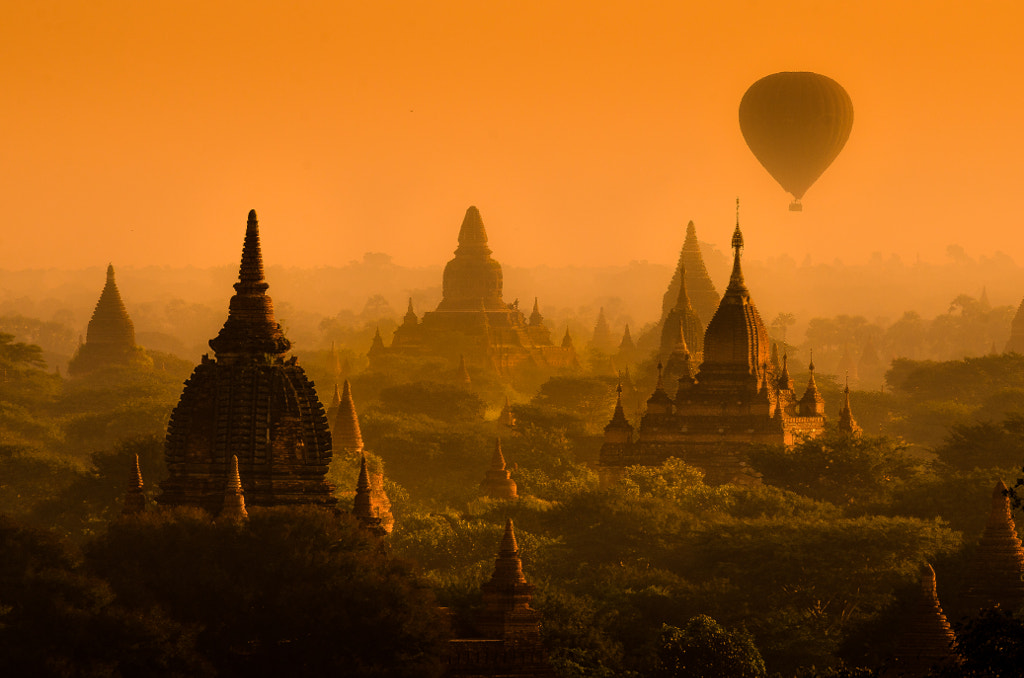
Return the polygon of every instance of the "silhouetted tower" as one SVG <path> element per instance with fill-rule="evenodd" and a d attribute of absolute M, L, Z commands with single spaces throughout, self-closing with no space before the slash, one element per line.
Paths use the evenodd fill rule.
<path fill-rule="evenodd" d="M 354 503 L 353 514 L 364 529 L 379 536 L 384 536 L 387 532 L 382 524 L 382 520 L 374 506 L 369 475 L 365 455 L 361 460 L 361 465 L 356 488 Z"/>
<path fill-rule="evenodd" d="M 332 430 L 333 442 L 333 448 L 341 454 L 347 457 L 352 457 L 362 454 L 364 446 L 361 431 L 349 381 L 345 380 Z"/>
<path fill-rule="evenodd" d="M 88 325 L 85 343 L 81 343 L 68 366 L 69 376 L 77 376 L 113 365 L 144 365 L 152 363 L 143 350 L 135 345 L 135 334 L 133 324 L 128 314 L 116 284 L 113 266 L 108 264 L 105 284 Z"/>
<path fill-rule="evenodd" d="M 294 357 L 286 357 L 291 345 L 276 322 L 264 275 L 256 212 L 249 212 L 239 274 L 225 324 L 217 336 L 209 342 L 216 357 L 205 356 L 192 373 L 171 416 L 165 443 L 168 476 L 161 484 L 162 494 L 157 500 L 164 505 L 195 505 L 217 514 L 224 503 L 224 480 L 236 455 L 250 506 L 309 504 L 329 506 L 336 502 L 326 476 L 331 458 L 331 435 L 324 410 L 313 385 Z"/>
<path fill-rule="evenodd" d="M 1010 336 L 1006 346 L 1005 352 L 1010 353 L 1012 352 L 1024 355 L 1024 301 L 1023 299 L 1011 323 Z"/>
<path fill-rule="evenodd" d="M 341 401 L 341 397 L 337 381 L 334 385 L 334 389 L 331 403 L 330 404 L 326 411 L 327 420 L 333 432 L 333 426 Z"/>
<path fill-rule="evenodd" d="M 720 295 L 715 289 L 704 263 L 696 233 L 694 222 L 690 221 L 687 225 L 685 238 L 674 275 L 663 297 L 663 305 L 661 317 L 663 323 L 679 297 L 681 284 L 685 278 L 694 309 L 700 319 L 712 317 L 720 302 Z"/>
<path fill-rule="evenodd" d="M 472 387 L 472 381 L 467 368 L 464 355 L 460 355 L 458 367 L 456 371 L 456 382 L 464 388 L 469 389 Z"/>
<path fill-rule="evenodd" d="M 814 374 L 815 370 L 814 362 L 812 356 L 809 366 L 809 376 L 806 390 L 799 403 L 799 414 L 804 417 L 813 416 L 824 416 L 824 400 L 817 388 Z"/>
<path fill-rule="evenodd" d="M 484 608 L 478 616 L 478 627 L 483 637 L 528 643 L 539 642 L 540 613 L 530 607 L 534 587 L 527 582 L 524 576 L 512 520 L 508 518 L 495 563 L 495 569 L 489 581 L 482 585 Z"/>
<path fill-rule="evenodd" d="M 1011 514 L 1010 499 L 1006 494 L 1007 487 L 1001 479 L 994 487 L 989 518 L 967 572 L 968 583 L 962 598 L 964 606 L 972 615 L 981 609 L 997 606 L 1011 613 L 1024 608 L 1024 551 Z"/>
<path fill-rule="evenodd" d="M 702 358 L 704 347 L 704 336 L 705 328 L 700 316 L 694 309 L 689 298 L 686 282 L 685 275 L 681 275 L 678 290 L 678 297 L 675 304 L 669 311 L 663 323 L 662 328 L 660 347 L 660 355 L 666 360 L 678 343 L 678 334 L 681 330 L 692 357 L 698 364 Z"/>
<path fill-rule="evenodd" d="M 517 484 L 510 478 L 510 473 L 506 468 L 506 464 L 501 447 L 500 437 L 496 442 L 490 468 L 486 472 L 480 487 L 482 495 L 491 498 L 505 500 L 517 499 Z"/>
<path fill-rule="evenodd" d="M 596 321 L 592 339 L 590 343 L 590 347 L 595 350 L 609 354 L 615 349 L 615 343 L 610 328 L 606 319 L 603 307 L 601 307 Z"/>
<path fill-rule="evenodd" d="M 850 404 L 850 390 L 848 381 L 844 389 L 844 402 L 838 418 L 838 429 L 847 434 L 853 436 L 859 436 L 862 432 L 862 428 L 858 425 L 853 416 Z"/>
<path fill-rule="evenodd" d="M 909 605 L 901 625 L 901 633 L 897 638 L 895 656 L 885 676 L 929 676 L 932 668 L 954 661 L 953 647 L 955 636 L 941 607 L 937 595 L 935 573 L 928 563 L 921 568 L 920 588 Z"/>

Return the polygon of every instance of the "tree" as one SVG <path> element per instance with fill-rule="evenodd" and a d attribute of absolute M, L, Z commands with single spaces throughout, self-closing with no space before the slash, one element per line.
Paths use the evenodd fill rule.
<path fill-rule="evenodd" d="M 127 608 L 117 601 L 106 583 L 84 571 L 76 555 L 51 533 L 21 526 L 0 515 L 0 676 L 92 676 L 101 677 L 140 676 L 211 676 L 210 668 L 195 651 L 195 629 L 178 624 L 151 607 Z"/>
<path fill-rule="evenodd" d="M 765 665 L 751 635 L 743 630 L 729 631 L 705 614 L 692 617 L 683 630 L 666 624 L 662 628 L 657 653 L 659 666 L 651 675 L 657 678 L 760 678 L 766 675 Z"/>
<path fill-rule="evenodd" d="M 957 637 L 955 650 L 962 663 L 948 666 L 938 674 L 944 678 L 1014 678 L 1021 675 L 1021 668 L 1024 664 L 1024 619 L 1006 610 L 994 608 L 982 611 L 979 615 L 954 624 Z"/>
<path fill-rule="evenodd" d="M 379 395 L 381 409 L 391 414 L 424 415 L 444 422 L 481 421 L 486 407 L 480 397 L 460 386 L 433 382 L 421 381 L 416 383 L 398 385 L 384 388 Z"/>
<path fill-rule="evenodd" d="M 246 524 L 212 522 L 201 510 L 152 511 L 113 523 L 107 533 L 86 545 L 87 563 L 113 585 L 119 596 L 142 607 L 158 605 L 180 622 L 203 626 L 198 638 L 199 648 L 221 675 L 314 676 L 438 676 L 446 641 L 443 620 L 431 593 L 412 576 L 408 565 L 388 555 L 376 539 L 361 529 L 351 516 L 314 508 L 251 508 Z"/>
<path fill-rule="evenodd" d="M 901 483 L 911 478 L 918 471 L 919 463 L 906 454 L 907 445 L 899 440 L 886 437 L 852 436 L 836 430 L 827 430 L 823 435 L 801 441 L 790 449 L 780 445 L 755 447 L 750 454 L 750 462 L 753 468 L 761 473 L 765 482 L 816 499 L 838 504 L 861 503 L 885 499 Z"/>

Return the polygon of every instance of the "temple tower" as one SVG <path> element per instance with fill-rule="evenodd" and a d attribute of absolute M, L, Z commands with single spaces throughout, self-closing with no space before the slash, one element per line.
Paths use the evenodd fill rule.
<path fill-rule="evenodd" d="M 682 280 L 686 280 L 694 310 L 700 319 L 711 318 L 715 312 L 720 302 L 720 295 L 715 289 L 705 266 L 693 221 L 688 221 L 685 238 L 674 275 L 663 297 L 662 322 L 666 319 L 679 297 Z"/>
<path fill-rule="evenodd" d="M 337 382 L 335 382 L 332 400 L 326 411 L 327 420 L 329 425 L 333 429 L 334 422 L 339 408 L 341 404 L 341 396 Z"/>
<path fill-rule="evenodd" d="M 512 520 L 508 518 L 495 565 L 495 569 L 489 581 L 482 585 L 484 608 L 478 618 L 478 629 L 485 638 L 531 643 L 539 643 L 540 613 L 530 607 L 534 587 L 527 582 L 524 576 Z"/>
<path fill-rule="evenodd" d="M 353 513 L 363 528 L 378 536 L 383 536 L 390 533 L 394 521 L 390 513 L 390 505 L 388 506 L 387 515 L 390 520 L 390 526 L 385 528 L 382 507 L 375 499 L 367 466 L 365 455 L 361 459 L 361 465 L 357 483 Z"/>
<path fill-rule="evenodd" d="M 501 447 L 500 437 L 496 443 L 490 467 L 487 471 L 480 487 L 482 496 L 503 500 L 517 499 L 517 484 L 510 478 L 510 473 L 506 468 L 506 464 Z"/>
<path fill-rule="evenodd" d="M 608 323 L 605 316 L 604 308 L 601 306 L 590 344 L 592 349 L 609 354 L 615 349 L 615 343 Z"/>
<path fill-rule="evenodd" d="M 69 363 L 67 372 L 72 376 L 77 376 L 109 366 L 120 365 L 146 365 L 152 363 L 143 350 L 135 345 L 135 337 L 134 326 L 129 316 L 116 284 L 113 265 L 108 265 L 105 284 L 88 325 L 85 343 L 81 344 Z"/>
<path fill-rule="evenodd" d="M 994 487 L 989 518 L 968 569 L 968 584 L 961 598 L 965 608 L 973 613 L 985 608 L 998 606 L 1011 613 L 1024 607 L 1024 551 L 1011 514 L 1010 499 L 1006 494 L 1007 487 L 1001 479 Z"/>
<path fill-rule="evenodd" d="M 160 503 L 167 505 L 195 505 L 217 514 L 225 502 L 225 477 L 231 471 L 232 457 L 237 457 L 241 484 L 250 505 L 265 506 L 296 504 L 333 505 L 332 488 L 325 478 L 332 455 L 331 436 L 324 411 L 314 387 L 294 357 L 286 356 L 291 346 L 276 321 L 264 274 L 256 212 L 249 212 L 238 281 L 229 304 L 228 317 L 218 336 L 209 342 L 216 357 L 205 356 L 192 373 L 171 416 L 166 437 L 165 453 L 169 476 L 161 484 Z"/>
<path fill-rule="evenodd" d="M 1013 352 L 1024 355 L 1024 301 L 1023 299 L 1011 323 L 1010 336 L 1004 352 L 1010 353 Z"/>
<path fill-rule="evenodd" d="M 853 416 L 850 404 L 850 390 L 848 381 L 844 389 L 844 402 L 838 418 L 838 427 L 840 431 L 852 436 L 859 436 L 862 432 L 862 428 L 858 425 Z"/>
<path fill-rule="evenodd" d="M 932 676 L 931 669 L 954 660 L 953 645 L 955 641 L 955 635 L 940 605 L 937 595 L 935 573 L 928 563 L 921 568 L 920 588 L 910 603 L 902 624 L 902 631 L 897 639 L 895 656 L 885 676 Z"/>
<path fill-rule="evenodd" d="M 223 497 L 223 502 L 221 510 L 218 516 L 218 520 L 237 521 L 244 521 L 248 519 L 248 514 L 246 509 L 243 488 L 241 483 L 237 456 L 233 454 L 227 477 Z"/>
<path fill-rule="evenodd" d="M 343 455 L 353 457 L 362 454 L 364 446 L 361 431 L 349 381 L 345 379 L 332 429 L 332 446 L 334 450 Z"/>
<path fill-rule="evenodd" d="M 678 332 L 682 332 L 692 359 L 698 363 L 702 360 L 705 328 L 700 316 L 695 311 L 689 299 L 684 271 L 680 278 L 678 297 L 675 304 L 669 311 L 663 323 L 662 328 L 660 347 L 660 354 L 664 360 L 672 353 L 678 342 Z"/>

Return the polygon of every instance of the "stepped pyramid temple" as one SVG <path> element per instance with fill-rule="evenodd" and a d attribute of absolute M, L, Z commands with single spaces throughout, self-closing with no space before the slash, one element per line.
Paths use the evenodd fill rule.
<path fill-rule="evenodd" d="M 111 366 L 144 365 L 150 364 L 151 360 L 140 347 L 136 346 L 134 326 L 128 314 L 116 284 L 112 265 L 108 265 L 105 284 L 87 328 L 86 340 L 80 346 L 68 365 L 69 375 L 76 376 Z"/>
<path fill-rule="evenodd" d="M 955 641 L 955 635 L 940 605 L 937 593 L 935 571 L 926 563 L 921 569 L 920 588 L 910 603 L 902 621 L 900 634 L 897 638 L 895 654 L 893 659 L 881 675 L 908 678 L 918 676 L 933 676 L 932 669 L 954 661 L 953 645 Z"/>
<path fill-rule="evenodd" d="M 462 354 L 469 369 L 488 369 L 508 377 L 526 371 L 545 373 L 573 368 L 575 349 L 553 344 L 550 331 L 545 325 L 536 302 L 529 318 L 518 308 L 518 301 L 508 304 L 502 298 L 502 267 L 491 255 L 484 225 L 477 207 L 469 207 L 461 226 L 454 258 L 446 265 L 443 276 L 443 299 L 435 310 L 424 314 L 420 321 L 411 303 L 402 324 L 396 329 L 391 346 L 386 348 L 377 336 L 369 353 L 371 368 L 393 355 L 432 355 L 448 358 L 454 372 Z"/>
<path fill-rule="evenodd" d="M 673 327 L 666 332 L 665 324 L 673 310 L 679 307 L 684 293 L 691 312 L 699 319 L 701 328 L 699 334 L 703 336 L 704 326 L 714 314 L 721 298 L 711 280 L 704 262 L 693 221 L 689 221 L 684 241 L 675 271 L 663 298 L 661 315 L 657 327 L 652 331 L 646 332 L 637 339 L 638 347 L 647 353 L 659 349 L 662 361 L 671 351 L 675 335 Z M 701 351 L 700 342 L 687 334 L 687 339 L 695 356 Z M 682 292 L 684 278 L 686 290 Z"/>
<path fill-rule="evenodd" d="M 1024 301 L 1022 301 L 1012 321 L 1010 337 L 1006 346 L 1005 351 L 1007 353 L 1013 352 L 1024 355 Z"/>
<path fill-rule="evenodd" d="M 998 606 L 1012 613 L 1024 607 L 1024 551 L 1012 517 L 1009 498 L 1006 494 L 1007 486 L 1000 480 L 993 489 L 990 515 L 968 570 L 968 585 L 961 597 L 964 608 L 972 615 L 982 609 Z"/>
<path fill-rule="evenodd" d="M 540 678 L 555 675 L 547 661 L 540 639 L 541 614 L 530 607 L 534 587 L 527 582 L 524 576 L 512 520 L 508 518 L 491 579 L 482 585 L 483 607 L 476 620 L 476 634 L 480 638 L 459 638 L 449 642 L 448 669 L 446 675 L 463 677 Z"/>
<path fill-rule="evenodd" d="M 600 453 L 600 469 L 604 482 L 614 481 L 625 467 L 636 464 L 656 465 L 673 456 L 704 470 L 708 483 L 749 482 L 757 481 L 745 463 L 742 446 L 749 443 L 793 444 L 798 436 L 816 436 L 824 430 L 824 403 L 815 383 L 813 362 L 806 392 L 798 400 L 786 367 L 778 379 L 770 368 L 769 344 L 766 330 L 743 279 L 741 267 L 742 236 L 738 218 L 732 240 L 734 263 L 729 285 L 703 336 L 703 361 L 695 375 L 686 353 L 686 334 L 677 330 L 674 373 L 681 376 L 667 386 L 660 368 L 657 384 L 636 432 L 622 413 L 621 394 L 612 418 L 605 430 L 605 440 Z"/>
<path fill-rule="evenodd" d="M 218 335 L 209 342 L 215 357 L 205 355 L 192 373 L 171 416 L 165 442 L 165 457 L 169 475 L 161 484 L 159 502 L 165 505 L 194 505 L 218 514 L 225 502 L 226 479 L 233 456 L 237 456 L 238 472 L 248 506 L 303 504 L 330 506 L 336 502 L 325 476 L 333 454 L 326 415 L 314 387 L 294 357 L 288 357 L 290 346 L 275 318 L 264 275 L 256 212 L 249 212 L 238 280 L 229 305 L 228 318 Z"/>

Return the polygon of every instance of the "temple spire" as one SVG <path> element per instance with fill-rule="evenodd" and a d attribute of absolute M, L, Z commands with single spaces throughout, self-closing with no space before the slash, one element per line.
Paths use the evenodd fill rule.
<path fill-rule="evenodd" d="M 455 254 L 470 252 L 477 253 L 482 252 L 488 255 L 492 252 L 488 247 L 488 239 L 481 215 L 476 206 L 470 206 L 467 210 L 460 228 L 458 239 L 459 244 Z"/>
<path fill-rule="evenodd" d="M 146 507 L 146 499 L 143 489 L 143 481 L 141 473 L 138 455 L 134 454 L 134 461 L 126 494 L 122 511 L 122 515 L 130 515 L 140 513 L 144 511 Z"/>
<path fill-rule="evenodd" d="M 290 349 L 290 343 L 284 336 L 274 317 L 272 301 L 266 292 L 270 285 L 265 281 L 256 211 L 249 211 L 239 273 L 239 281 L 234 285 L 235 293 L 230 300 L 228 318 L 217 337 L 208 342 L 218 357 L 232 358 L 239 355 L 282 355 Z"/>
<path fill-rule="evenodd" d="M 561 343 L 561 348 L 573 348 L 573 340 L 570 333 L 568 325 Z"/>
<path fill-rule="evenodd" d="M 500 438 L 497 437 L 490 467 L 481 483 L 481 492 L 484 496 L 496 499 L 507 500 L 517 498 L 517 485 L 511 478 L 502 451 Z"/>
<path fill-rule="evenodd" d="M 534 587 L 527 582 L 524 576 L 512 520 L 507 518 L 495 564 L 495 569 L 489 581 L 482 585 L 484 608 L 478 617 L 478 627 L 484 638 L 533 642 L 539 641 L 540 615 L 530 607 Z"/>
<path fill-rule="evenodd" d="M 343 452 L 347 455 L 361 454 L 364 446 L 357 414 L 349 381 L 346 379 L 343 383 L 342 391 L 332 430 L 333 447 L 336 451 Z"/>
<path fill-rule="evenodd" d="M 728 287 L 726 291 L 726 296 L 740 294 L 745 295 L 749 294 L 744 281 L 740 263 L 741 257 L 741 251 L 744 246 L 744 242 L 739 221 L 739 197 L 736 200 L 736 222 L 734 231 L 731 241 L 731 246 L 734 251 L 734 258 L 733 267 Z"/>
<path fill-rule="evenodd" d="M 1018 610 L 1024 603 L 1024 549 L 1015 527 L 1006 483 L 999 479 L 992 490 L 990 510 L 987 523 L 968 568 L 966 590 L 962 596 L 966 610 L 973 613 L 981 609 L 997 606 L 1009 611 Z"/>
<path fill-rule="evenodd" d="M 363 528 L 378 536 L 383 536 L 388 533 L 382 524 L 382 520 L 374 510 L 371 483 L 365 455 L 362 455 L 353 508 L 353 514 Z"/>
<path fill-rule="evenodd" d="M 464 357 L 464 354 L 460 354 L 456 377 L 457 382 L 468 389 L 472 386 L 472 382 L 466 364 Z"/>
<path fill-rule="evenodd" d="M 862 430 L 853 417 L 850 402 L 849 378 L 847 374 L 846 384 L 844 390 L 844 403 L 839 415 L 838 428 L 849 435 L 860 435 Z"/>
<path fill-rule="evenodd" d="M 223 506 L 218 519 L 236 521 L 245 521 L 248 517 L 239 472 L 238 459 L 237 455 L 233 455 L 229 466 L 223 500 Z M 254 217 L 256 213 L 252 212 L 250 216 Z"/>
<path fill-rule="evenodd" d="M 538 299 L 536 296 L 535 299 L 533 309 L 529 318 L 529 326 L 536 326 L 541 325 L 543 321 L 543 317 L 539 311 L 539 304 Z"/>
<path fill-rule="evenodd" d="M 815 368 L 813 361 L 813 353 L 811 353 L 811 358 L 809 364 L 809 375 L 808 384 L 804 394 L 800 401 L 800 414 L 804 416 L 824 415 L 824 400 L 817 388 L 814 374 Z"/>

